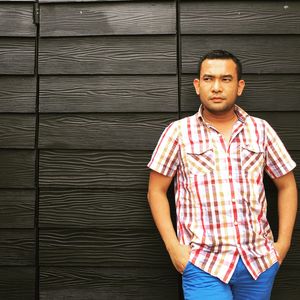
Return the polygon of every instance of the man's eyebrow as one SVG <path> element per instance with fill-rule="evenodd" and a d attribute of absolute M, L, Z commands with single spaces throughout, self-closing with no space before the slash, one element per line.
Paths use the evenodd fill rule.
<path fill-rule="evenodd" d="M 203 74 L 202 77 L 206 77 L 213 78 L 217 77 L 224 78 L 233 78 L 233 75 L 229 74 L 226 74 L 218 76 L 210 74 Z"/>

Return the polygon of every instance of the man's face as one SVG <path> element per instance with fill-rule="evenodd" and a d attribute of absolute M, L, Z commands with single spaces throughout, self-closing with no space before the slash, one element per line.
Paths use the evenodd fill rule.
<path fill-rule="evenodd" d="M 215 114 L 222 114 L 231 110 L 236 102 L 237 97 L 242 94 L 245 84 L 244 80 L 238 80 L 237 69 L 235 62 L 230 59 L 207 59 L 202 62 L 200 73 L 200 78 L 194 80 L 194 85 L 197 95 L 199 95 L 201 101 L 205 109 Z"/>

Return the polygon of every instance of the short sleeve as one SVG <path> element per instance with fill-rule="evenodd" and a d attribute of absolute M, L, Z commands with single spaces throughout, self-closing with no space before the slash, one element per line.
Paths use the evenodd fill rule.
<path fill-rule="evenodd" d="M 293 160 L 285 147 L 283 143 L 273 128 L 265 121 L 266 145 L 265 147 L 266 151 L 266 157 L 265 170 L 271 178 L 277 178 L 282 176 L 286 174 L 295 168 L 296 164 Z"/>
<path fill-rule="evenodd" d="M 157 172 L 166 176 L 173 177 L 176 172 L 178 164 L 178 153 L 179 149 L 178 142 L 178 135 L 176 122 L 173 122 L 164 130 L 159 140 L 153 153 L 150 161 L 147 166 L 151 169 Z"/>

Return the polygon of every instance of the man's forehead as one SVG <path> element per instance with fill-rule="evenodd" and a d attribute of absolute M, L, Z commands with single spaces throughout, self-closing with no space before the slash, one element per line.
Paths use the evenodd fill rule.
<path fill-rule="evenodd" d="M 208 74 L 229 75 L 233 75 L 233 76 L 237 74 L 237 68 L 235 62 L 231 59 L 206 59 L 202 62 L 201 69 L 201 74 Z"/>

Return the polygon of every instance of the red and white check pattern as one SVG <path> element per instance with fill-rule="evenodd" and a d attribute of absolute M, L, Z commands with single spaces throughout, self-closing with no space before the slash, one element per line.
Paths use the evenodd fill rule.
<path fill-rule="evenodd" d="M 273 244 L 273 235 L 266 217 L 267 205 L 263 183 L 264 170 L 273 178 L 282 176 L 290 171 L 296 166 L 276 133 L 266 121 L 250 116 L 239 107 L 234 107 L 239 120 L 234 125 L 230 143 L 226 144 L 221 134 L 203 120 L 200 107 L 199 112 L 194 115 L 174 122 L 165 129 L 154 151 L 148 167 L 166 176 L 176 176 L 175 185 L 175 196 L 177 215 L 177 232 L 180 243 L 192 246 L 190 261 L 198 267 L 228 283 L 233 273 L 240 255 L 254 279 L 277 261 L 277 254 Z"/>

